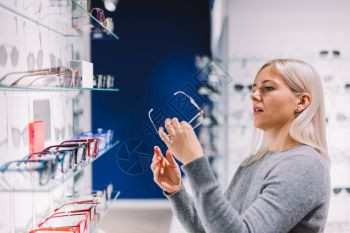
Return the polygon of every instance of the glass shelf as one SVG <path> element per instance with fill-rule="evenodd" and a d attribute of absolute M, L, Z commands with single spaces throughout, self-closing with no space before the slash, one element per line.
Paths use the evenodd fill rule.
<path fill-rule="evenodd" d="M 120 195 L 121 192 L 119 191 L 113 191 L 109 200 L 107 200 L 106 204 L 106 208 L 101 213 L 97 215 L 97 219 L 92 223 L 89 233 L 92 233 L 96 231 L 100 225 L 103 219 L 108 213 L 111 208 L 112 204 L 117 200 Z M 27 226 L 25 232 L 29 232 L 31 230 L 36 228 L 34 227 L 40 223 L 41 222 L 39 222 L 35 224 L 33 226 L 31 221 Z M 73 199 L 66 198 L 63 202 L 61 200 L 60 203 L 56 203 L 56 207 L 63 203 L 64 202 L 70 202 L 74 201 L 74 197 Z M 42 217 L 41 221 L 46 217 L 53 213 L 51 210 L 47 210 L 43 216 Z"/>
<path fill-rule="evenodd" d="M 104 35 L 103 37 L 107 37 L 111 39 L 119 39 L 119 37 L 113 32 L 109 30 L 101 23 L 77 0 L 64 0 L 59 4 L 67 3 L 67 7 L 71 8 L 72 12 L 72 20 L 68 23 L 69 22 L 64 22 L 63 26 L 52 25 L 46 20 L 53 16 L 57 17 L 61 12 L 52 12 L 46 15 L 42 15 L 40 12 L 30 13 L 24 11 L 15 5 L 7 4 L 0 2 L 0 7 L 36 25 L 44 28 L 49 31 L 64 37 L 81 37 L 85 33 L 83 32 L 90 33 L 92 28 L 94 28 L 94 31 L 97 31 Z"/>
<path fill-rule="evenodd" d="M 120 191 L 117 191 L 111 195 L 115 195 L 115 196 L 111 198 L 108 202 L 106 210 L 103 212 L 97 221 L 97 223 L 93 227 L 91 231 L 92 232 L 94 232 L 99 229 L 97 228 L 100 226 L 101 222 L 103 219 L 108 213 L 111 208 L 111 207 L 113 203 L 114 202 L 115 202 L 120 195 Z"/>
<path fill-rule="evenodd" d="M 14 14 L 23 18 L 24 19 L 29 21 L 36 25 L 40 26 L 48 30 L 61 36 L 68 37 L 79 37 L 82 35 L 79 31 L 72 28 L 67 29 L 63 31 L 63 30 L 58 29 L 55 27 L 48 25 L 50 24 L 45 23 L 45 20 L 41 20 L 42 16 L 40 14 L 36 14 L 35 17 L 31 16 L 29 14 L 22 11 L 14 6 L 11 6 L 0 2 L 0 8 L 1 8 L 5 9 Z M 67 2 L 72 1 L 74 0 L 67 0 Z"/>
<path fill-rule="evenodd" d="M 273 59 L 280 58 L 288 58 L 308 61 L 311 62 L 318 62 L 323 63 L 321 62 L 332 63 L 346 63 L 350 62 L 350 57 L 329 57 L 309 56 L 302 56 L 284 55 L 278 56 L 278 55 L 274 57 L 259 57 L 249 56 L 243 57 L 245 56 L 237 57 L 231 57 L 227 59 L 228 63 L 232 63 L 251 62 L 255 62 L 257 63 L 262 62 L 266 62 Z"/>
<path fill-rule="evenodd" d="M 71 0 L 73 4 L 73 9 L 75 9 L 75 6 L 80 9 L 80 13 L 81 13 L 86 16 L 84 18 L 80 15 L 76 15 L 76 13 L 73 17 L 73 22 L 75 22 L 81 25 L 91 25 L 89 26 L 95 25 L 95 30 L 91 32 L 92 36 L 92 39 L 117 39 L 118 41 L 119 37 L 112 31 L 106 28 L 106 26 L 99 22 L 99 20 L 95 17 L 81 4 L 80 4 L 78 0 Z M 78 13 L 79 14 L 79 10 Z"/>
<path fill-rule="evenodd" d="M 75 170 L 72 170 L 65 174 L 61 174 L 61 176 L 57 178 L 51 180 L 45 185 L 39 185 L 37 176 L 39 175 L 38 172 L 8 172 L 0 173 L 0 191 L 3 192 L 48 192 L 53 190 L 64 183 L 64 182 L 78 174 L 82 171 L 88 166 L 89 166 L 98 159 L 117 145 L 119 144 L 119 140 L 108 146 L 102 151 L 100 152 L 98 156 L 91 161 L 83 165 L 79 165 Z"/>
<path fill-rule="evenodd" d="M 10 91 L 16 90 L 19 91 L 79 91 L 83 90 L 92 91 L 102 91 L 115 92 L 119 92 L 119 88 L 94 88 L 76 87 L 59 87 L 41 86 L 43 87 L 37 86 L 38 87 L 32 86 L 28 87 L 22 86 L 11 86 L 11 87 L 3 85 L 0 84 L 0 90 L 2 89 Z"/>

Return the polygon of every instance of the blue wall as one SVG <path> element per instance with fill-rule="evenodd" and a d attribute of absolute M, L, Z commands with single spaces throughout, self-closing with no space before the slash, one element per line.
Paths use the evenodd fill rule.
<path fill-rule="evenodd" d="M 156 0 L 152 1 L 136 0 L 120 0 L 117 11 L 109 16 L 114 18 L 116 32 L 121 40 L 93 40 L 91 49 L 94 66 L 94 73 L 112 74 L 116 77 L 115 85 L 122 90 L 118 93 L 92 92 L 92 126 L 94 130 L 98 127 L 114 129 L 115 135 L 121 142 L 117 147 L 93 164 L 93 185 L 95 189 L 102 188 L 111 181 L 115 188 L 121 191 L 121 198 L 163 198 L 161 191 L 153 181 L 153 177 L 149 167 L 153 153 L 153 146 L 157 144 L 165 148 L 158 139 L 148 120 L 148 110 L 153 107 L 156 119 L 159 111 L 164 115 L 182 117 L 186 119 L 187 115 L 181 115 L 187 109 L 182 109 L 181 103 L 172 97 L 174 92 L 181 89 L 192 95 L 199 103 L 203 101 L 196 96 L 195 89 L 198 84 L 195 77 L 197 71 L 194 64 L 195 55 L 210 55 L 210 33 L 209 22 L 210 1 L 198 0 L 191 1 L 185 0 Z M 103 7 L 97 0 L 96 6 Z"/>

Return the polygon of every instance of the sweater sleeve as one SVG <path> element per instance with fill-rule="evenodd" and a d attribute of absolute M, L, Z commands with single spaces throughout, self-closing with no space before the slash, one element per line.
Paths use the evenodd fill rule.
<path fill-rule="evenodd" d="M 282 233 L 287 232 L 291 229 L 309 212 L 319 204 L 322 195 L 327 188 L 325 177 L 326 169 L 319 159 L 309 156 L 289 156 L 276 165 L 265 178 L 258 198 L 248 208 L 245 212 L 241 215 L 236 211 L 226 198 L 220 188 L 210 168 L 208 160 L 204 157 L 199 158 L 189 163 L 182 167 L 188 177 L 190 184 L 194 191 L 194 204 L 196 208 L 191 204 L 191 209 L 194 211 L 190 217 L 196 216 L 194 209 L 196 209 L 200 220 L 205 232 L 210 233 L 275 233 L 277 232 Z M 185 212 L 181 218 L 186 219 Z"/>
<path fill-rule="evenodd" d="M 188 194 L 183 184 L 182 183 L 180 189 L 176 192 L 172 194 L 168 194 L 165 192 L 162 193 L 170 200 L 174 213 L 181 223 L 184 228 L 185 228 L 187 232 L 194 233 L 205 233 L 205 231 L 202 225 L 192 199 Z"/>

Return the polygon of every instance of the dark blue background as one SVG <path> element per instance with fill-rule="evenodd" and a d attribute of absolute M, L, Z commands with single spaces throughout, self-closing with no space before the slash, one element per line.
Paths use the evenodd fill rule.
<path fill-rule="evenodd" d="M 121 191 L 121 198 L 163 198 L 161 191 L 153 181 L 153 177 L 149 167 L 150 161 L 145 157 L 144 164 L 148 164 L 147 170 L 125 171 L 117 161 L 119 154 L 125 154 L 125 145 L 131 146 L 142 141 L 142 148 L 138 149 L 143 153 L 153 155 L 153 144 L 159 144 L 148 119 L 148 110 L 153 107 L 155 112 L 162 110 L 167 115 L 177 117 L 179 113 L 171 105 L 174 91 L 186 89 L 186 93 L 193 95 L 194 99 L 200 103 L 203 101 L 195 95 L 195 88 L 198 84 L 194 78 L 197 72 L 194 61 L 195 55 L 205 55 L 210 56 L 210 0 L 156 0 L 152 1 L 138 0 L 120 0 L 116 13 L 106 14 L 114 19 L 116 32 L 121 40 L 92 40 L 91 49 L 95 74 L 111 74 L 115 76 L 115 86 L 121 89 L 119 93 L 97 92 L 92 92 L 92 127 L 94 131 L 98 127 L 114 129 L 115 135 L 121 142 L 118 146 L 93 164 L 93 183 L 94 189 L 99 189 L 112 182 L 115 188 Z M 95 1 L 96 6 L 103 8 L 102 1 Z"/>

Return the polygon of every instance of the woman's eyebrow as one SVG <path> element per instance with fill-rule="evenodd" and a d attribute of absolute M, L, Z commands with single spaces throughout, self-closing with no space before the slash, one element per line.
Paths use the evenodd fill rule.
<path fill-rule="evenodd" d="M 266 83 L 267 82 L 275 82 L 272 80 L 265 80 L 261 82 L 263 83 L 262 84 Z M 254 83 L 253 86 L 254 87 L 258 84 Z"/>

